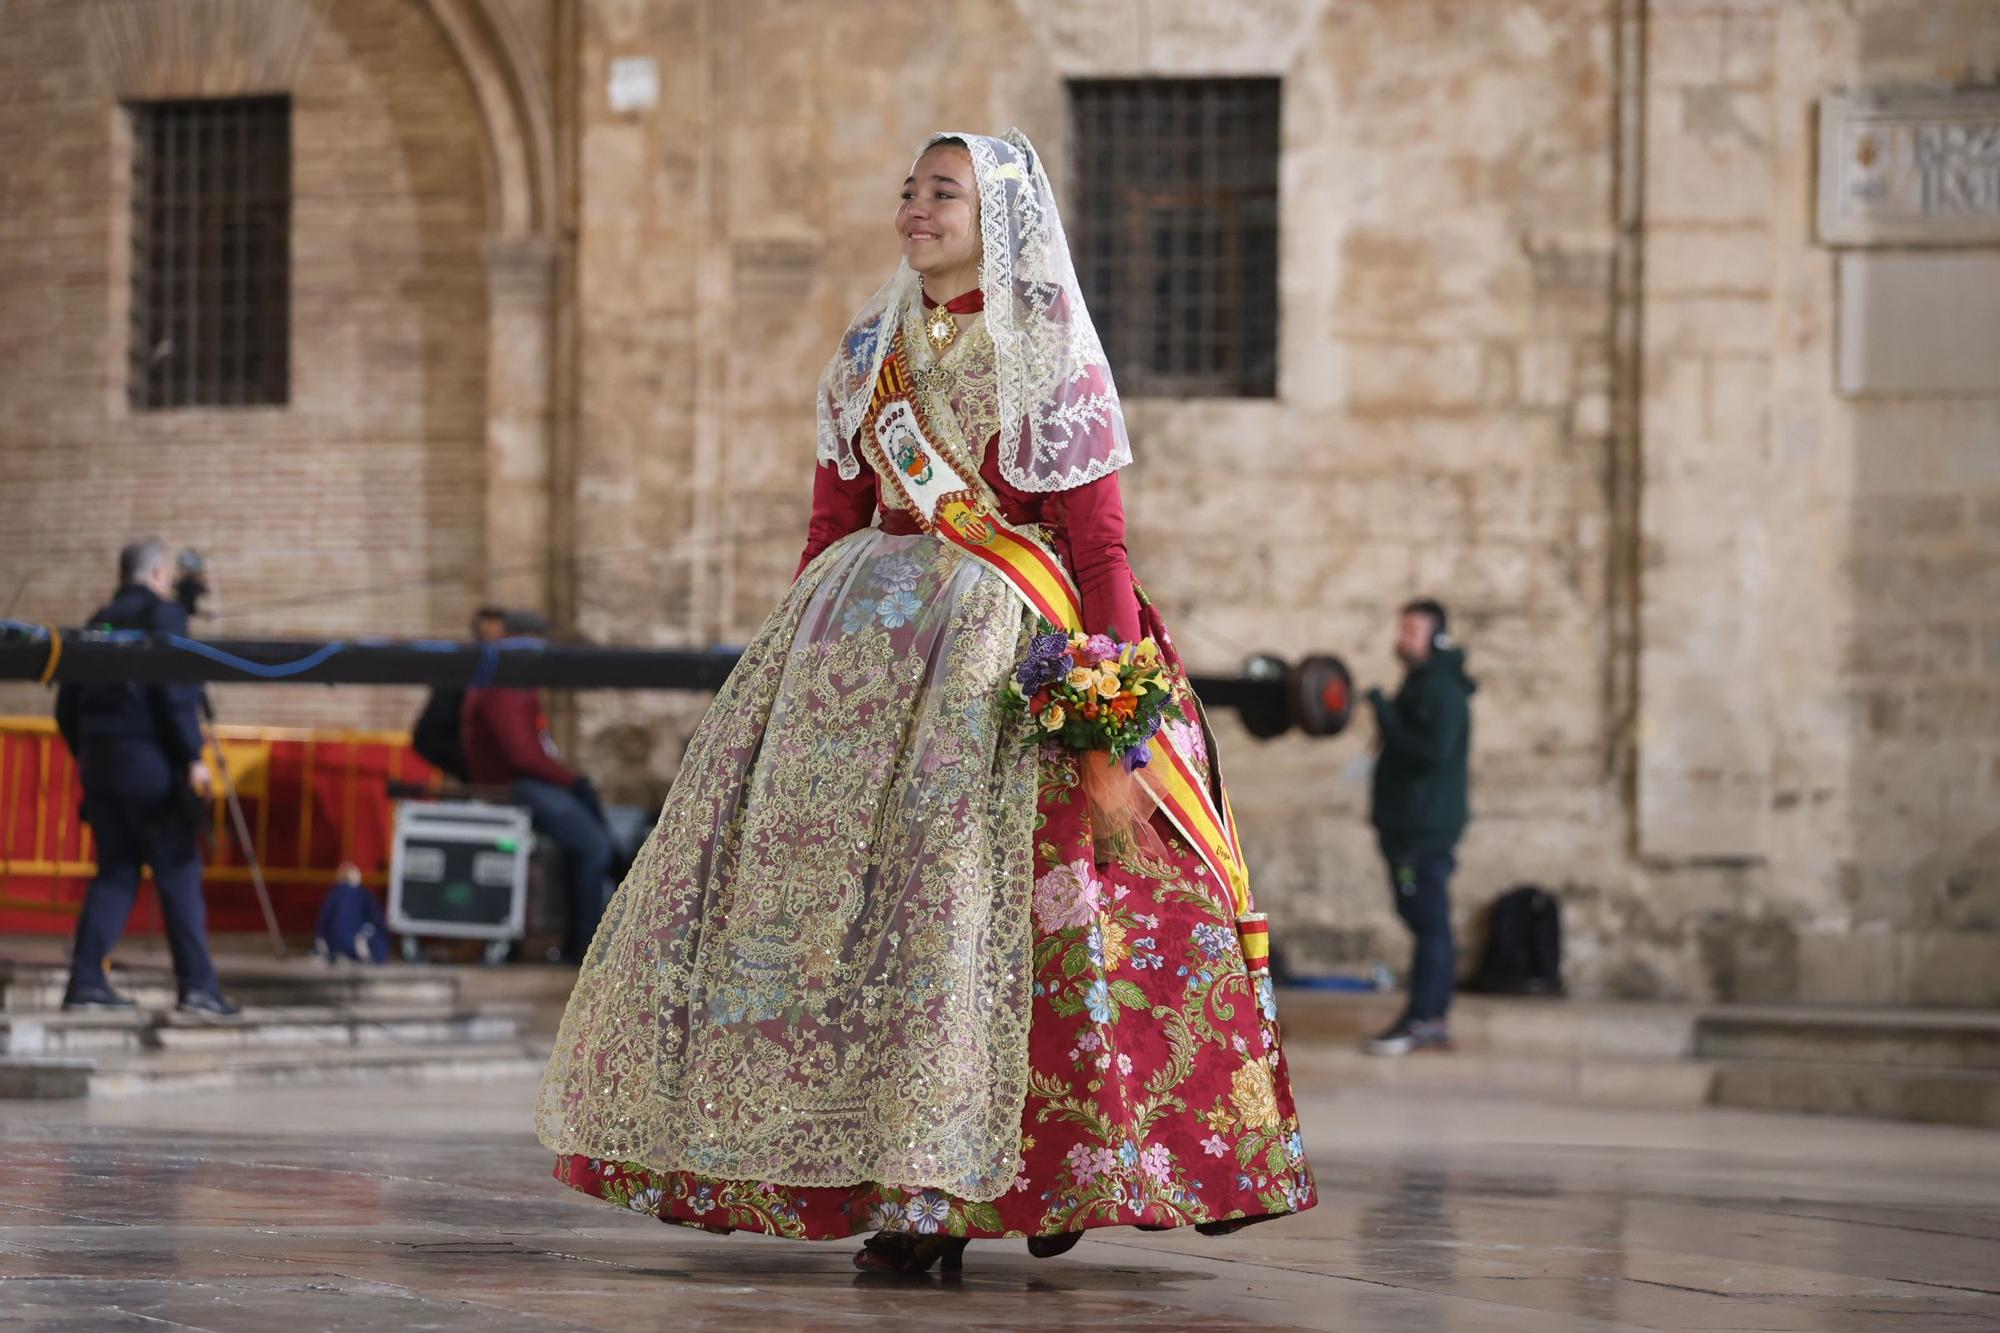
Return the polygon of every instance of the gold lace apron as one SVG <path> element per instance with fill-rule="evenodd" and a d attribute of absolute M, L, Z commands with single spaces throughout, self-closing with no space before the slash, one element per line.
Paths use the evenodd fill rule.
<path fill-rule="evenodd" d="M 553 1151 L 802 1187 L 884 1182 L 940 1188 L 968 1199 L 992 1200 L 1014 1183 L 1026 1090 L 1035 756 L 995 704 L 1026 643 L 1022 604 L 995 574 L 927 536 L 890 536 L 872 528 L 838 542 L 810 566 L 751 645 L 695 734 L 659 822 L 608 909 L 573 991 L 538 1100 L 537 1132 Z"/>

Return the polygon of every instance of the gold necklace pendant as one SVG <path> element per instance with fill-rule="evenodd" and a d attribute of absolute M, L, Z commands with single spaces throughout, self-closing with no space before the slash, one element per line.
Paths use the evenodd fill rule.
<path fill-rule="evenodd" d="M 954 317 L 942 303 L 931 308 L 925 320 L 925 334 L 935 355 L 942 355 L 955 343 L 961 332 Z"/>

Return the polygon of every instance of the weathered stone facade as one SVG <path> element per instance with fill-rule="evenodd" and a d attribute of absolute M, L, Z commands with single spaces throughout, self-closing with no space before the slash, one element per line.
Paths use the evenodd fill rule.
<path fill-rule="evenodd" d="M 136 527 L 215 548 L 243 631 L 447 632 L 482 593 L 545 603 L 590 639 L 653 644 L 741 642 L 779 596 L 798 556 L 812 456 L 811 389 L 842 321 L 895 262 L 889 221 L 906 156 L 929 129 L 1024 127 L 1062 180 L 1070 156 L 1062 80 L 1082 76 L 1266 74 L 1283 78 L 1279 388 L 1275 400 L 1129 401 L 1138 464 L 1126 475 L 1134 562 L 1194 663 L 1227 670 L 1249 651 L 1341 651 L 1364 679 L 1389 680 L 1393 607 L 1418 591 L 1450 603 L 1477 676 L 1474 828 L 1462 851 L 1463 912 L 1523 880 L 1559 887 L 1568 903 L 1573 982 L 1588 992 L 2000 1003 L 2000 394 L 1842 394 L 1840 256 L 1816 234 L 1816 106 L 1835 90 L 2000 78 L 2000 0 L 1152 0 L 937 4 L 909 23 L 849 0 L 288 0 L 325 17 L 299 62 L 299 399 L 288 413 L 138 421 L 119 410 L 113 104 L 69 3 L 16 0 L 0 37 L 0 69 L 37 89 L 0 105 L 0 146 L 35 190 L 10 193 L 0 274 L 9 308 L 51 309 L 52 329 L 10 318 L 0 413 L 0 562 L 61 550 L 36 572 L 23 606 L 54 620 L 86 611 L 106 547 Z M 1365 820 L 1368 727 L 1334 742 L 1254 742 L 1224 719 L 1223 744 L 1261 895 L 1300 964 L 1402 956 Z M 577 745 L 615 791 L 658 795 L 703 700 L 655 694 L 577 700 Z M 407 694 L 234 692 L 232 716 L 400 721 Z M 162 442 L 210 485 L 167 508 L 89 498 L 80 479 L 157 476 Z M 616 61 L 656 67 L 658 104 L 615 110 L 606 90 Z M 255 612 L 324 584 L 396 590 Z M 472 37 L 513 52 L 511 76 L 465 57 Z M 148 0 L 161 12 L 227 0 Z"/>
<path fill-rule="evenodd" d="M 1684 2 L 1651 4 L 1645 166 L 1643 619 L 1638 729 L 1639 896 L 1655 906 L 1699 902 L 1691 982 L 1745 998 L 2000 1003 L 2000 718 L 1993 648 L 2000 532 L 1978 521 L 2000 482 L 2000 398 L 1979 395 L 1843 397 L 1835 380 L 1842 300 L 1835 253 L 1815 236 L 1815 103 L 1839 89 L 1991 83 L 2000 71 L 2000 6 L 1963 0 L 1878 0 L 1867 4 Z"/>

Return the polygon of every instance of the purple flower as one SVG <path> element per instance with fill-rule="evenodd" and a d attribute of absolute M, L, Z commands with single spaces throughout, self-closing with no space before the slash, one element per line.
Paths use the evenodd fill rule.
<path fill-rule="evenodd" d="M 1038 636 L 1032 641 L 1027 656 L 1016 671 L 1016 678 L 1023 688 L 1032 691 L 1061 679 L 1075 666 L 1067 637 L 1059 632 Z"/>
<path fill-rule="evenodd" d="M 1097 634 L 1088 637 L 1085 647 L 1085 653 L 1099 662 L 1114 660 L 1120 656 L 1121 645 L 1107 635 Z"/>
<path fill-rule="evenodd" d="M 1150 744 L 1144 741 L 1126 751 L 1121 758 L 1121 764 L 1128 773 L 1148 765 L 1152 758 Z"/>

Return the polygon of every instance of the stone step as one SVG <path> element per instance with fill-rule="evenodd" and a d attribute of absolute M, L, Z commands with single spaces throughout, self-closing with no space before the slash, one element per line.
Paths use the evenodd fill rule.
<path fill-rule="evenodd" d="M 348 1047 L 378 1044 L 455 1044 L 518 1040 L 533 1011 L 526 1005 L 489 1005 L 472 1008 L 447 1005 L 371 1005 L 251 1007 L 237 1020 L 209 1021 L 158 1010 L 30 1014 L 0 1014 L 0 1055 L 104 1058 L 161 1050 L 237 1049 L 253 1047 Z"/>
<path fill-rule="evenodd" d="M 447 1045 L 373 1045 L 343 1048 L 300 1047 L 261 1049 L 171 1050 L 97 1060 L 55 1057 L 0 1057 L 0 1099 L 106 1097 L 217 1091 L 272 1085 L 369 1082 L 485 1081 L 533 1076 L 544 1068 L 548 1053 L 542 1044 L 510 1041 Z"/>
<path fill-rule="evenodd" d="M 1654 1109 L 1691 1109 L 1710 1103 L 1713 1066 L 1689 1059 L 1623 1059 L 1601 1056 L 1578 1059 L 1526 1056 L 1460 1048 L 1450 1053 L 1424 1052 L 1393 1058 L 1371 1056 L 1352 1046 L 1293 1042 L 1287 1032 L 1287 1057 L 1295 1077 L 1303 1084 L 1325 1088 L 1385 1086 L 1569 1104 Z"/>
<path fill-rule="evenodd" d="M 1574 1060 L 1675 1061 L 1693 1054 L 1696 1020 L 1700 1012 L 1695 1006 L 1656 1002 L 1579 1001 L 1556 998 L 1518 998 L 1465 995 L 1455 999 L 1451 1015 L 1452 1037 L 1459 1053 L 1495 1053 L 1540 1059 Z M 1403 1002 L 1399 995 L 1280 989 L 1277 999 L 1281 1028 L 1288 1038 L 1356 1045 L 1386 1028 L 1398 1016 Z"/>
<path fill-rule="evenodd" d="M 301 964 L 254 969 L 224 968 L 224 993 L 246 1005 L 450 1004 L 457 996 L 457 979 L 448 973 L 401 967 L 327 969 Z M 61 966 L 0 964 L 0 1013 L 14 1014 L 59 1011 L 67 982 L 67 969 Z M 145 1008 L 170 1009 L 178 998 L 170 973 L 147 969 L 120 969 L 112 974 L 113 986 Z"/>
<path fill-rule="evenodd" d="M 2000 1071 L 2000 1011 L 1905 1010 L 1892 1012 L 1846 1009 L 1807 1010 L 1733 1006 L 1706 1010 L 1697 1026 L 1696 1049 L 1704 1057 L 1729 1060 L 1850 1064 L 1908 1069 Z"/>
<path fill-rule="evenodd" d="M 1911 1068 L 1882 1063 L 1748 1059 L 1718 1061 L 1715 1066 L 1714 1103 L 1737 1108 L 1824 1114 L 1992 1128 L 2000 1128 L 2000 1073 L 1989 1069 Z"/>

